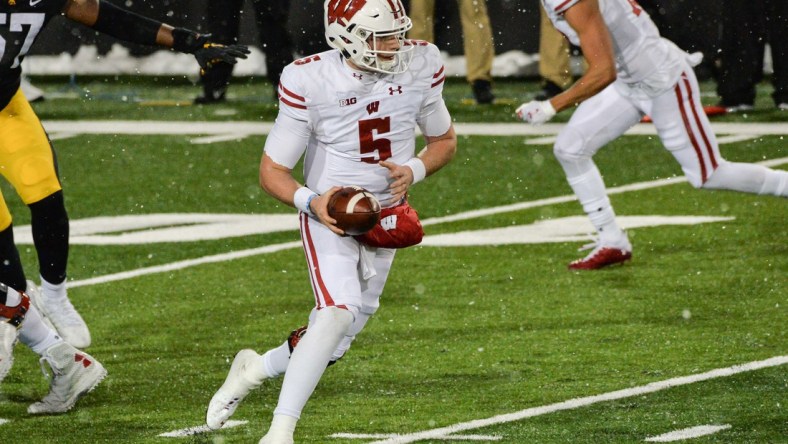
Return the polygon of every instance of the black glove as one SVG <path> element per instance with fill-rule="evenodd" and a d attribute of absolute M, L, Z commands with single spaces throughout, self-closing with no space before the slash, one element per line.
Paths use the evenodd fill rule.
<path fill-rule="evenodd" d="M 247 46 L 234 44 L 230 45 L 226 45 L 210 42 L 210 34 L 201 35 L 195 32 L 182 28 L 176 28 L 172 31 L 173 37 L 173 48 L 179 52 L 190 53 L 194 55 L 201 68 L 201 74 L 206 69 L 211 67 L 217 63 L 224 63 L 233 64 L 237 63 L 237 59 L 246 59 L 250 52 Z"/>

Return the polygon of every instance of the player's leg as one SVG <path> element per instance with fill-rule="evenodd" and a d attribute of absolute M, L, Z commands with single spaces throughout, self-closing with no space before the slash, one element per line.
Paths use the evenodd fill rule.
<path fill-rule="evenodd" d="M 350 347 L 356 336 L 365 326 L 367 322 L 379 307 L 379 299 L 388 276 L 396 250 L 392 249 L 376 248 L 374 252 L 373 266 L 376 271 L 376 275 L 367 280 L 361 280 L 361 291 L 362 305 L 349 330 L 332 355 L 329 365 L 333 364 L 343 357 Z M 289 363 L 290 356 L 308 329 L 308 326 L 314 322 L 317 310 L 313 309 L 309 317 L 309 323 L 291 332 L 286 341 L 279 346 L 266 352 L 262 357 L 265 374 L 275 377 L 284 374 Z"/>
<path fill-rule="evenodd" d="M 273 87 L 274 99 L 277 100 L 279 79 L 282 71 L 293 59 L 293 47 L 292 40 L 287 27 L 290 5 L 290 0 L 256 0 L 254 4 L 256 16 L 256 22 L 262 50 L 265 54 L 267 77 Z"/>
<path fill-rule="evenodd" d="M 410 8 L 407 14 L 412 21 L 412 27 L 407 36 L 412 39 L 428 41 L 434 43 L 435 9 L 435 0 L 419 0 L 417 1 L 411 1 Z"/>
<path fill-rule="evenodd" d="M 492 90 L 492 70 L 495 53 L 493 34 L 485 0 L 458 0 L 463 38 L 464 51 L 467 72 L 466 79 L 470 83 L 477 103 L 484 104 L 492 103 L 495 99 Z"/>
<path fill-rule="evenodd" d="M 699 86 L 692 70 L 688 68 L 682 75 L 674 89 L 654 99 L 651 115 L 660 137 L 664 145 L 679 163 L 690 184 L 697 188 L 730 190 L 750 193 L 783 196 L 788 196 L 788 171 L 773 170 L 764 166 L 745 163 L 729 162 L 722 157 L 717 141 L 701 105 Z"/>
<path fill-rule="evenodd" d="M 542 91 L 536 96 L 534 100 L 546 100 L 568 88 L 572 83 L 570 48 L 569 42 L 565 36 L 555 28 L 544 10 L 544 5 L 540 3 L 539 46 L 539 59 L 538 68 L 539 74 L 544 84 Z"/>
<path fill-rule="evenodd" d="M 631 256 L 631 246 L 626 235 L 616 222 L 615 213 L 607 194 L 602 176 L 593 160 L 593 155 L 603 146 L 621 135 L 641 119 L 642 114 L 633 103 L 619 94 L 614 85 L 610 85 L 600 93 L 581 104 L 558 135 L 554 148 L 554 153 L 565 172 L 568 182 L 596 230 L 599 237 L 591 253 L 584 258 L 569 264 L 569 269 L 595 269 L 628 260 Z"/>
<path fill-rule="evenodd" d="M 76 311 L 67 296 L 65 283 L 69 244 L 69 224 L 57 171 L 56 158 L 50 142 L 39 120 L 21 92 L 17 93 L 0 114 L 0 171 L 13 186 L 23 201 L 30 209 L 33 238 L 39 260 L 40 274 L 42 278 L 42 296 L 33 300 L 39 311 L 53 323 L 61 336 L 76 347 L 87 347 L 90 343 L 90 333 L 82 318 Z M 13 287 L 20 291 L 25 288 Z M 10 281 L 9 285 L 19 285 Z"/>
<path fill-rule="evenodd" d="M 0 193 L 0 281 L 19 291 L 24 291 L 26 286 L 26 279 L 17 247 L 15 245 L 13 229 L 12 218 L 1 192 Z"/>
<path fill-rule="evenodd" d="M 311 281 L 316 302 L 317 313 L 292 354 L 283 381 L 279 399 L 269 431 L 260 442 L 265 443 L 283 443 L 292 442 L 294 429 L 302 410 L 318 383 L 338 346 L 347 335 L 362 305 L 361 288 L 359 273 L 360 251 L 358 243 L 353 238 L 337 236 L 322 224 L 301 214 L 301 230 Z"/>
<path fill-rule="evenodd" d="M 222 2 L 216 1 L 207 1 L 205 12 L 206 28 L 216 43 L 227 44 L 237 44 L 240 22 L 240 12 L 243 8 L 243 0 L 227 0 Z M 227 63 L 217 63 L 209 68 L 200 70 L 200 80 L 203 90 L 203 95 L 196 98 L 194 103 L 201 104 L 211 104 L 223 102 L 226 98 L 226 92 L 230 82 L 234 65 Z"/>
<path fill-rule="evenodd" d="M 40 401 L 29 406 L 28 412 L 35 414 L 43 413 L 48 414 L 65 412 L 72 408 L 79 398 L 97 386 L 106 375 L 106 370 L 95 358 L 75 348 L 59 337 L 55 331 L 48 327 L 26 294 L 18 292 L 4 284 L 0 284 L 0 382 L 7 373 L 12 363 L 12 355 L 6 355 L 5 350 L 10 343 L 12 349 L 17 338 L 41 357 L 42 369 L 46 365 L 52 372 L 49 393 Z"/>

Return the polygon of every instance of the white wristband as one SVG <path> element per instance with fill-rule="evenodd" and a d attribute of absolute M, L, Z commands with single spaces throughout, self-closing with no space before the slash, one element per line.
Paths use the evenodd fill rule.
<path fill-rule="evenodd" d="M 548 118 L 552 118 L 556 115 L 556 111 L 549 100 L 544 100 L 546 101 L 541 102 L 545 114 Z"/>
<path fill-rule="evenodd" d="M 314 215 L 309 205 L 312 198 L 313 198 L 319 195 L 307 187 L 303 186 L 298 189 L 295 193 L 293 199 L 295 207 L 301 211 L 309 215 Z"/>
<path fill-rule="evenodd" d="M 422 160 L 417 157 L 414 157 L 404 163 L 403 165 L 410 167 L 413 173 L 413 185 L 423 180 L 426 176 L 426 168 Z"/>

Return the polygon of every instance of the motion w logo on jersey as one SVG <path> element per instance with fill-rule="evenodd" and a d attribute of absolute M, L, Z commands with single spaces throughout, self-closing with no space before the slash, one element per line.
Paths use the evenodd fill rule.
<path fill-rule="evenodd" d="M 397 216 L 398 215 L 395 214 L 388 216 L 381 219 L 379 223 L 382 228 L 387 231 L 395 229 L 397 226 Z"/>
<path fill-rule="evenodd" d="M 379 101 L 375 101 L 371 103 L 369 103 L 366 107 L 366 109 L 369 115 L 370 114 L 377 113 L 379 110 L 380 103 Z"/>

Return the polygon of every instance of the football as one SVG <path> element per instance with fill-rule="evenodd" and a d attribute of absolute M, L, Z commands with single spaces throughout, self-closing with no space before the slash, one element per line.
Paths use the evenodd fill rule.
<path fill-rule="evenodd" d="M 373 228 L 378 222 L 380 218 L 381 207 L 378 201 L 373 194 L 361 187 L 355 186 L 345 186 L 333 194 L 328 204 L 328 214 L 338 222 L 335 224 L 347 234 L 353 236 L 365 233 Z"/>

